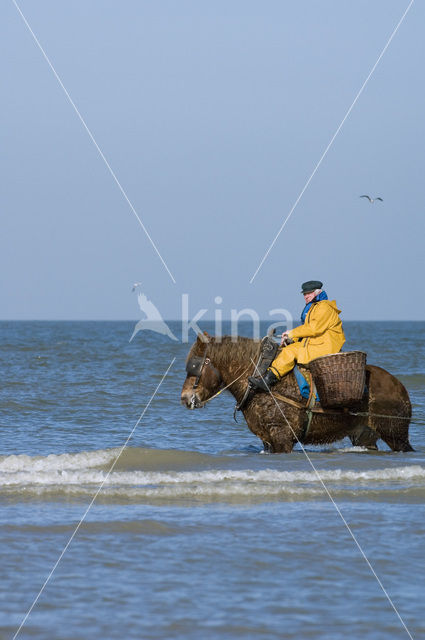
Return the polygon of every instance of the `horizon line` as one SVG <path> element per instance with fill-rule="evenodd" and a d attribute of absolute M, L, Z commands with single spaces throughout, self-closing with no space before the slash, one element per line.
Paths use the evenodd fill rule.
<path fill-rule="evenodd" d="M 97 318 L 16 318 L 0 318 L 0 322 L 131 322 L 131 323 L 140 321 L 140 317 L 134 318 L 121 318 L 117 319 Z M 387 319 L 344 319 L 342 323 L 351 322 L 425 322 L 425 318 L 421 319 Z M 211 323 L 215 322 L 215 318 L 206 318 L 198 321 L 198 324 Z M 182 323 L 183 321 L 177 318 L 172 319 L 167 318 L 163 321 L 167 323 L 173 322 Z M 245 320 L 238 320 L 236 324 L 252 324 L 252 320 L 247 319 Z M 274 324 L 271 318 L 259 318 L 259 322 L 267 322 Z M 231 318 L 223 318 L 221 322 L 228 323 L 232 322 Z M 155 323 L 155 321 L 146 319 L 146 322 L 150 322 Z"/>

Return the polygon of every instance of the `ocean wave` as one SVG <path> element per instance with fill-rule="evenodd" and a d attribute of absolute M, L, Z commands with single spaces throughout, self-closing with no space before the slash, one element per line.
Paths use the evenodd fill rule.
<path fill-rule="evenodd" d="M 21 471 L 59 471 L 67 469 L 83 469 L 103 466 L 109 462 L 113 461 L 119 453 L 118 447 L 117 449 L 86 451 L 80 453 L 60 454 L 51 454 L 47 456 L 31 456 L 23 454 L 4 456 L 0 456 L 0 474 Z"/>
<path fill-rule="evenodd" d="M 257 470 L 249 469 L 230 469 L 219 466 L 225 459 L 191 452 L 159 451 L 144 449 L 128 449 L 123 452 L 122 468 L 111 468 L 121 449 L 110 449 L 78 453 L 32 457 L 25 455 L 13 455 L 0 458 L 0 489 L 4 492 L 20 492 L 24 494 L 41 494 L 94 495 L 101 488 L 103 496 L 122 498 L 168 499 L 181 498 L 221 498 L 242 497 L 246 499 L 259 497 L 284 498 L 311 496 L 324 493 L 324 485 L 337 492 L 345 492 L 425 490 L 425 467 L 418 464 L 366 469 L 329 469 L 317 471 L 280 470 L 269 468 Z M 160 470 L 154 466 L 171 460 L 179 462 L 185 469 Z M 206 461 L 210 467 L 214 461 L 216 467 L 205 469 Z M 187 464 L 204 468 L 187 469 Z M 150 461 L 146 469 L 143 461 Z"/>
<path fill-rule="evenodd" d="M 248 470 L 232 470 L 220 469 L 201 471 L 180 471 L 166 472 L 132 471 L 125 472 L 117 471 L 110 473 L 104 471 L 59 469 L 42 470 L 38 469 L 0 472 L 0 487 L 29 483 L 41 485 L 73 484 L 115 486 L 178 485 L 191 485 L 197 483 L 204 485 L 210 485 L 226 483 L 242 483 L 246 486 L 264 484 L 273 485 L 305 483 L 340 482 L 354 483 L 383 482 L 403 480 L 425 480 L 425 468 L 418 465 L 368 470 L 347 470 L 339 469 L 315 472 L 293 471 L 279 471 L 271 469 L 265 469 L 260 471 Z"/>
<path fill-rule="evenodd" d="M 280 471 L 272 469 L 265 469 L 260 471 L 246 470 L 239 471 L 229 470 L 218 470 L 184 473 L 174 475 L 160 474 L 151 474 L 153 483 L 161 477 L 165 482 L 172 482 L 177 477 L 179 481 L 187 482 L 198 481 L 212 483 L 222 482 L 223 480 L 242 481 L 249 483 L 267 482 L 272 483 L 306 483 L 326 481 L 381 481 L 415 479 L 425 479 L 425 468 L 418 465 L 362 471 L 337 469 L 325 471 L 321 470 L 317 472 L 291 471 Z"/>
<path fill-rule="evenodd" d="M 7 456 L 0 456 L 0 472 L 35 471 L 57 471 L 100 468 L 106 470 L 110 469 L 113 463 L 116 469 L 170 469 L 203 467 L 219 460 L 217 456 L 188 451 L 157 449 L 151 449 L 136 447 L 114 448 L 73 453 L 53 454 L 45 456 L 31 456 L 24 454 L 15 454 Z"/>
<path fill-rule="evenodd" d="M 126 488 L 115 486 L 103 488 L 101 493 L 97 497 L 98 501 L 107 500 L 116 500 L 123 502 L 137 500 L 185 500 L 196 499 L 217 500 L 230 500 L 235 498 L 239 501 L 249 501 L 256 498 L 267 499 L 278 498 L 282 499 L 301 498 L 308 498 L 316 496 L 323 496 L 323 490 L 315 488 L 303 487 L 292 487 L 253 485 L 248 491 L 245 483 L 237 483 L 216 485 L 202 484 L 181 484 L 176 486 L 136 487 Z M 70 485 L 53 486 L 34 486 L 22 485 L 19 491 L 20 496 L 39 496 L 45 498 L 57 499 L 62 496 L 92 498 L 96 495 L 96 491 L 87 486 L 81 485 L 74 486 Z"/>

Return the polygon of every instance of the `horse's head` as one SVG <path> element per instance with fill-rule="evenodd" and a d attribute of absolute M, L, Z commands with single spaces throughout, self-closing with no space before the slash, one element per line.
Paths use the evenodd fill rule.
<path fill-rule="evenodd" d="M 187 408 L 192 409 L 203 407 L 208 400 L 222 388 L 223 382 L 219 371 L 213 365 L 208 355 L 209 347 L 211 339 L 207 334 L 199 335 L 190 351 L 186 363 L 186 371 L 187 375 L 182 390 L 181 397 L 181 401 Z"/>

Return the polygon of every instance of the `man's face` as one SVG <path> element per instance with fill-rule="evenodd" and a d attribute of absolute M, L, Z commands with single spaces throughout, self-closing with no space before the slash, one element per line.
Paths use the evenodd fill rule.
<path fill-rule="evenodd" d="M 317 292 L 313 291 L 312 292 L 308 292 L 303 294 L 305 302 L 305 304 L 309 304 L 315 297 Z"/>

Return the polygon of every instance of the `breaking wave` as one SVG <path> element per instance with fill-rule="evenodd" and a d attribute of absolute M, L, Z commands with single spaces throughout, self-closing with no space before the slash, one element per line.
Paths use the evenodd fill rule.
<path fill-rule="evenodd" d="M 230 459 L 190 452 L 140 449 L 125 449 L 112 471 L 112 466 L 121 450 L 115 449 L 43 456 L 14 455 L 0 457 L 0 488 L 3 495 L 38 496 L 53 499 L 63 497 L 94 496 L 100 487 L 99 500 L 119 500 L 159 501 L 192 500 L 199 501 L 224 500 L 233 501 L 310 499 L 326 495 L 323 483 L 336 496 L 349 498 L 375 495 L 403 494 L 404 500 L 409 493 L 417 498 L 425 496 L 425 467 L 415 464 L 381 468 L 363 469 L 328 469 L 318 471 L 280 470 L 269 468 L 257 470 L 224 468 Z"/>

